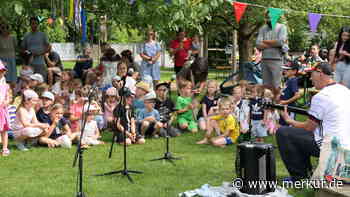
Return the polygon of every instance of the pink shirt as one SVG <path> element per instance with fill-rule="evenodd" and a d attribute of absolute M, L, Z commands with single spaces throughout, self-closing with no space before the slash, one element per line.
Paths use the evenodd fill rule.
<path fill-rule="evenodd" d="M 71 114 L 72 115 L 80 119 L 82 118 L 83 110 L 83 106 L 85 105 L 78 103 L 74 103 L 70 105 L 69 111 Z M 77 121 L 71 121 L 71 127 L 72 131 L 77 131 L 79 128 L 80 124 L 80 120 L 75 120 Z"/>

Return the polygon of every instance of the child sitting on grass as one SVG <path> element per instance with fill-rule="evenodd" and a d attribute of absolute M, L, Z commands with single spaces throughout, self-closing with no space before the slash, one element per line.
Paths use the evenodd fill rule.
<path fill-rule="evenodd" d="M 88 104 L 85 104 L 84 108 L 84 112 L 86 117 L 86 123 L 84 128 L 84 132 L 82 136 L 82 145 L 85 147 L 92 145 L 104 144 L 104 142 L 97 139 L 101 138 L 100 137 L 100 132 L 98 128 L 97 123 L 94 119 L 96 114 L 95 114 L 98 109 L 95 105 L 92 105 L 88 106 Z"/>
<path fill-rule="evenodd" d="M 198 131 L 198 127 L 196 122 L 194 119 L 193 114 L 193 110 L 195 106 L 192 102 L 192 94 L 193 96 L 192 87 L 192 83 L 189 81 L 184 81 L 180 83 L 179 84 L 180 92 L 180 96 L 177 97 L 176 105 L 177 113 L 177 121 L 181 130 L 188 130 L 192 132 L 192 133 L 196 133 Z"/>
<path fill-rule="evenodd" d="M 160 121 L 160 115 L 158 111 L 159 110 L 154 109 L 154 105 L 156 97 L 153 97 L 150 93 L 145 96 L 144 101 L 145 108 L 139 111 L 137 118 L 137 121 L 140 126 L 141 134 L 143 136 L 147 136 L 158 137 L 160 128 L 162 128 L 162 124 Z"/>
<path fill-rule="evenodd" d="M 199 128 L 204 131 L 206 130 L 207 119 L 208 115 L 212 114 L 217 105 L 218 98 L 215 98 L 215 95 L 218 89 L 218 85 L 216 81 L 214 80 L 209 80 L 207 83 L 207 93 L 205 97 L 203 98 L 201 102 L 202 106 L 200 113 L 200 117 L 198 121 L 199 123 Z"/>
<path fill-rule="evenodd" d="M 238 121 L 234 117 L 231 113 L 231 99 L 227 98 L 224 98 L 219 101 L 219 115 L 210 116 L 208 117 L 207 132 L 204 139 L 196 143 L 199 144 L 206 144 L 211 143 L 215 146 L 221 147 L 225 147 L 227 145 L 232 144 L 236 142 L 240 134 Z M 220 135 L 217 137 L 212 138 L 212 133 L 215 127 L 218 127 L 220 131 Z"/>

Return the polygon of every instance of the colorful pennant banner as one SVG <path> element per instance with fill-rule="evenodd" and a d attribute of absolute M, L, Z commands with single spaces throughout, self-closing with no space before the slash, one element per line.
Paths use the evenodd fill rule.
<path fill-rule="evenodd" d="M 237 2 L 234 2 L 233 4 L 235 16 L 236 18 L 236 22 L 239 23 L 245 11 L 247 6 L 249 6 L 245 3 Z"/>
<path fill-rule="evenodd" d="M 317 32 L 317 28 L 322 16 L 321 14 L 313 13 L 308 13 L 309 24 L 311 32 L 315 32 L 313 33 Z"/>
<path fill-rule="evenodd" d="M 271 21 L 272 29 L 274 29 L 277 23 L 277 22 L 283 13 L 284 11 L 282 9 L 276 8 L 268 8 L 268 13 Z"/>

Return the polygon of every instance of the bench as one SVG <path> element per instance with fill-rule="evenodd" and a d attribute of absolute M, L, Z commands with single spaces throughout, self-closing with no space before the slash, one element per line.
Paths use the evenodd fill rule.
<path fill-rule="evenodd" d="M 224 79 L 229 76 L 230 72 L 231 74 L 232 66 L 215 66 L 216 76 L 217 81 L 219 79 Z"/>

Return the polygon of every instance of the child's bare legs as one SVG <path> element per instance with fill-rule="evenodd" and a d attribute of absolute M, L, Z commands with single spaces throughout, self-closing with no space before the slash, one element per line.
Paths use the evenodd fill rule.
<path fill-rule="evenodd" d="M 206 129 L 207 127 L 207 131 L 205 135 L 204 139 L 201 140 L 196 143 L 198 144 L 208 144 L 210 141 L 211 136 L 213 131 L 214 130 L 216 125 L 216 121 L 214 120 L 208 120 L 207 122 Z"/>
<path fill-rule="evenodd" d="M 218 147 L 222 147 L 222 148 L 226 146 L 227 142 L 224 136 L 218 136 L 220 137 L 213 138 L 211 141 L 213 145 Z"/>
<path fill-rule="evenodd" d="M 145 136 L 145 133 L 149 127 L 150 126 L 150 122 L 148 121 L 142 121 L 141 124 L 141 135 L 144 136 Z"/>
<path fill-rule="evenodd" d="M 158 135 L 160 134 L 160 129 L 163 128 L 163 124 L 160 122 L 156 122 L 155 127 L 155 134 Z"/>
<path fill-rule="evenodd" d="M 43 136 L 39 138 L 39 143 L 41 144 L 45 144 L 50 148 L 52 148 L 57 146 L 60 144 L 55 140 L 51 139 L 45 136 Z"/>
<path fill-rule="evenodd" d="M 207 130 L 206 129 L 206 126 L 207 122 L 205 118 L 203 117 L 201 117 L 198 122 L 199 122 L 199 129 L 203 131 Z"/>
<path fill-rule="evenodd" d="M 144 138 L 140 138 L 136 140 L 136 144 L 145 144 L 145 139 Z"/>
<path fill-rule="evenodd" d="M 7 131 L 2 131 L 1 134 L 1 138 L 2 144 L 3 156 L 5 152 L 8 152 L 8 135 Z"/>

